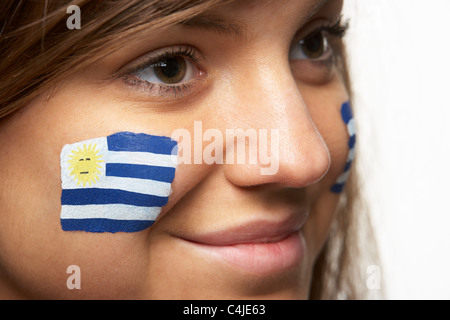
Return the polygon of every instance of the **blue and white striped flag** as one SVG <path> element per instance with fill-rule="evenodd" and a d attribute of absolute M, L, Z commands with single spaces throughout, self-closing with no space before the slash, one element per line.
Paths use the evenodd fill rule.
<path fill-rule="evenodd" d="M 106 137 L 96 138 L 64 146 L 61 153 L 61 176 L 62 180 L 61 211 L 61 221 L 62 229 L 66 231 L 111 232 L 136 232 L 151 226 L 160 213 L 162 208 L 168 201 L 177 163 L 177 142 L 168 137 L 157 136 L 124 132 L 120 132 Z"/>
<path fill-rule="evenodd" d="M 355 124 L 354 120 L 351 106 L 350 102 L 344 102 L 341 107 L 341 115 L 342 119 L 346 125 L 349 136 L 348 145 L 349 151 L 345 166 L 344 171 L 338 178 L 334 185 L 331 187 L 331 191 L 335 193 L 341 193 L 344 189 L 344 188 L 349 176 L 352 163 L 354 159 L 355 154 L 356 134 Z"/>

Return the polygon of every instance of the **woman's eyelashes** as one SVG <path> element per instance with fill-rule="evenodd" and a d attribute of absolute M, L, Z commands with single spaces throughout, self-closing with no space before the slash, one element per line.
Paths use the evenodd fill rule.
<path fill-rule="evenodd" d="M 167 48 L 159 49 L 139 59 L 123 77 L 126 84 L 141 90 L 151 95 L 168 96 L 173 96 L 182 95 L 189 92 L 196 81 L 202 78 L 205 74 L 198 66 L 199 57 L 194 48 L 187 46 L 179 46 Z"/>
<path fill-rule="evenodd" d="M 327 83 L 331 79 L 333 74 L 333 67 L 336 62 L 335 57 L 340 53 L 339 44 L 348 27 L 347 24 L 342 25 L 340 19 L 335 25 L 327 25 L 317 28 L 301 39 L 294 42 L 289 51 L 289 58 L 292 74 L 295 79 L 305 83 L 320 85 Z"/>
<path fill-rule="evenodd" d="M 289 60 L 312 60 L 317 61 L 330 59 L 332 55 L 332 49 L 328 40 L 329 37 L 342 38 L 345 34 L 348 28 L 348 24 L 342 24 L 340 19 L 336 24 L 328 26 L 323 26 L 315 30 L 292 46 L 289 53 Z"/>

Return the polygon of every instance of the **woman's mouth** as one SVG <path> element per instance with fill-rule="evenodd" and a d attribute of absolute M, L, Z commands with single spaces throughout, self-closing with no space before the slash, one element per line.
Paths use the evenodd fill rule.
<path fill-rule="evenodd" d="M 305 242 L 300 229 L 305 221 L 307 214 L 299 216 L 293 216 L 289 219 L 279 222 L 271 222 L 264 220 L 251 221 L 245 224 L 229 228 L 214 232 L 186 237 L 178 237 L 192 245 L 203 254 L 227 263 L 233 267 L 245 272 L 254 274 L 265 275 L 282 272 L 298 266 L 301 262 L 305 251 Z"/>

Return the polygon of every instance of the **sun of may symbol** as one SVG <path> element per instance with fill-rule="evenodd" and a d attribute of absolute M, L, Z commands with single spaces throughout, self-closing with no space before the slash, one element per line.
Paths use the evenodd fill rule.
<path fill-rule="evenodd" d="M 99 164 L 104 161 L 99 159 L 103 156 L 102 155 L 98 155 L 99 151 L 96 144 L 89 144 L 87 147 L 85 143 L 83 148 L 78 147 L 77 150 L 72 150 L 72 154 L 68 156 L 71 158 L 68 162 L 70 165 L 68 169 L 71 170 L 70 175 L 73 176 L 79 186 L 82 182 L 84 187 L 88 182 L 90 187 L 91 184 L 96 182 L 99 178 L 101 165 Z"/>

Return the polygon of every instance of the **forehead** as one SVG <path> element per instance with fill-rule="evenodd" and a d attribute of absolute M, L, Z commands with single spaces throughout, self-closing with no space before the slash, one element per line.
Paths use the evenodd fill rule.
<path fill-rule="evenodd" d="M 305 22 L 322 9 L 332 6 L 336 9 L 339 9 L 335 6 L 342 6 L 342 0 L 286 0 L 282 1 L 266 0 L 245 0 L 243 1 L 235 1 L 205 11 L 199 14 L 182 21 L 178 24 L 188 27 L 206 29 L 216 31 L 220 33 L 227 33 L 238 37 L 242 37 L 249 31 L 248 26 L 255 22 L 264 24 L 276 20 L 281 24 L 291 20 L 294 14 L 297 23 Z"/>

